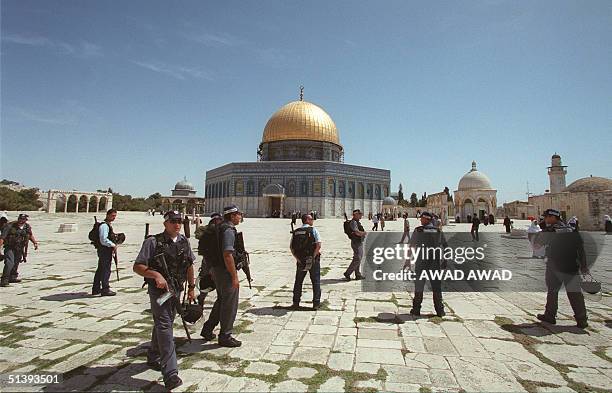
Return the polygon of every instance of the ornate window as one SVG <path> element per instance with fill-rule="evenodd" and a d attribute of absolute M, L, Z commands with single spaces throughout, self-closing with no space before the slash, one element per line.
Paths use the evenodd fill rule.
<path fill-rule="evenodd" d="M 328 181 L 327 194 L 330 196 L 335 196 L 335 184 L 334 180 L 330 178 Z"/>
<path fill-rule="evenodd" d="M 260 180 L 258 186 L 258 195 L 261 196 L 263 195 L 263 190 L 267 184 L 267 181 L 265 180 Z"/>
<path fill-rule="evenodd" d="M 361 198 L 360 199 L 364 198 L 364 184 L 362 183 L 358 183 L 357 188 L 357 198 Z"/>
<path fill-rule="evenodd" d="M 380 196 L 380 192 L 381 190 L 380 185 L 376 185 L 375 188 L 375 195 L 376 199 L 381 199 Z"/>
<path fill-rule="evenodd" d="M 235 181 L 235 195 L 238 196 L 239 196 L 243 195 L 244 191 L 244 184 L 242 179 L 240 179 Z"/>
<path fill-rule="evenodd" d="M 340 197 L 344 197 L 345 195 L 345 181 L 339 181 L 339 195 Z"/>
<path fill-rule="evenodd" d="M 248 180 L 246 186 L 246 195 L 253 196 L 251 195 L 255 195 L 255 185 L 253 180 Z"/>
<path fill-rule="evenodd" d="M 287 188 L 288 196 L 295 196 L 296 194 L 296 182 L 293 180 L 289 180 Z"/>
<path fill-rule="evenodd" d="M 321 195 L 322 187 L 322 182 L 320 178 L 316 178 L 313 182 L 313 192 L 315 196 L 319 196 Z"/>
<path fill-rule="evenodd" d="M 308 182 L 306 181 L 302 181 L 300 184 L 300 195 L 303 196 L 308 196 Z"/>
<path fill-rule="evenodd" d="M 368 184 L 367 187 L 367 198 L 372 199 L 373 195 L 373 189 L 372 184 Z"/>

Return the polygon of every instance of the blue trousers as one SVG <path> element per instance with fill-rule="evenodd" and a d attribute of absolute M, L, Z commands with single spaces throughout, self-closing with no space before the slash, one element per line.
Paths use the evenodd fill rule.
<path fill-rule="evenodd" d="M 293 290 L 293 304 L 299 304 L 301 298 L 303 282 L 305 278 L 307 273 L 309 273 L 313 289 L 313 304 L 319 304 L 321 296 L 320 271 L 320 255 L 318 255 L 312 265 L 311 269 L 308 271 L 303 271 L 298 268 L 296 272 L 295 280 Z"/>
<path fill-rule="evenodd" d="M 17 278 L 18 274 L 18 267 L 23 257 L 23 253 L 21 249 L 15 249 L 6 247 L 4 250 L 5 259 L 4 260 L 4 266 L 2 274 L 2 280 L 7 281 L 11 279 Z"/>
<path fill-rule="evenodd" d="M 174 306 L 175 298 L 169 298 L 161 307 L 157 302 L 158 298 L 166 292 L 159 289 L 153 285 L 149 284 L 148 290 L 154 322 L 151 340 L 151 345 L 147 354 L 147 360 L 150 362 L 159 362 L 164 381 L 174 375 L 178 374 L 178 368 L 173 331 L 173 325 L 176 314 L 176 311 Z"/>
<path fill-rule="evenodd" d="M 109 278 L 110 280 L 112 261 L 113 253 L 113 249 L 109 247 L 103 247 L 103 246 L 97 249 L 98 259 L 98 266 L 94 276 L 93 287 L 92 289 L 95 291 L 106 291 L 110 289 Z"/>

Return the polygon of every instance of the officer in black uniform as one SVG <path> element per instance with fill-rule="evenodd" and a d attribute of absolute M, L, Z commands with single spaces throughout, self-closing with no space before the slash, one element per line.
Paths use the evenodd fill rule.
<path fill-rule="evenodd" d="M 544 314 L 538 314 L 537 318 L 542 321 L 555 324 L 558 305 L 558 293 L 562 284 L 565 285 L 568 298 L 574 313 L 578 328 L 584 328 L 588 327 L 587 318 L 587 312 L 580 284 L 579 270 L 584 274 L 589 273 L 584 248 L 583 241 L 579 233 L 575 231 L 561 220 L 560 211 L 553 209 L 547 209 L 544 213 L 545 229 L 539 233 L 535 243 L 546 246 L 546 269 L 545 278 L 547 289 L 547 299 Z"/>
<path fill-rule="evenodd" d="M 409 242 L 409 249 L 424 247 L 440 247 L 445 248 L 448 246 L 443 233 L 440 229 L 435 227 L 432 221 L 433 215 L 428 212 L 422 212 L 420 218 L 422 225 L 415 228 L 412 236 Z M 415 264 L 415 291 L 413 301 L 413 306 L 409 313 L 419 317 L 423 298 L 423 293 L 426 280 L 420 278 L 423 271 L 430 271 L 439 270 L 445 266 L 445 262 L 440 260 L 440 253 L 426 253 L 422 252 Z M 430 280 L 433 294 L 433 299 L 435 311 L 438 317 L 443 317 L 445 314 L 442 298 L 441 280 Z"/>
<path fill-rule="evenodd" d="M 195 301 L 195 277 L 193 267 L 195 256 L 186 237 L 180 234 L 182 219 L 179 211 L 168 211 L 164 217 L 164 232 L 145 239 L 133 267 L 134 272 L 144 277 L 147 283 L 154 323 L 150 347 L 147 356 L 147 363 L 151 368 L 162 371 L 165 388 L 171 390 L 181 385 L 182 381 L 178 375 L 178 369 L 173 331 L 173 323 L 180 300 L 180 293 L 186 280 L 188 284 L 188 290 L 187 294 L 190 301 Z M 173 296 L 161 303 L 169 291 Z"/>
<path fill-rule="evenodd" d="M 231 336 L 234 322 L 238 311 L 239 291 L 239 283 L 236 266 L 236 259 L 239 252 L 243 251 L 243 245 L 237 244 L 237 231 L 235 227 L 241 222 L 242 214 L 237 205 L 231 205 L 224 208 L 223 215 L 224 221 L 219 226 L 218 232 L 220 248 L 211 262 L 213 269 L 213 275 L 217 292 L 217 297 L 208 319 L 203 325 L 201 335 L 205 340 L 209 341 L 215 338 L 213 331 L 217 324 L 221 324 L 218 340 L 218 345 L 226 347 L 240 347 L 242 343 Z"/>
<path fill-rule="evenodd" d="M 18 278 L 18 267 L 21 261 L 25 259 L 25 252 L 28 242 L 31 240 L 36 251 L 38 248 L 38 243 L 33 234 L 31 227 L 27 222 L 29 216 L 26 214 L 19 214 L 17 222 L 6 223 L 0 236 L 0 251 L 4 245 L 4 266 L 0 282 L 0 286 L 5 287 L 9 286 L 9 283 L 18 283 L 22 281 Z"/>

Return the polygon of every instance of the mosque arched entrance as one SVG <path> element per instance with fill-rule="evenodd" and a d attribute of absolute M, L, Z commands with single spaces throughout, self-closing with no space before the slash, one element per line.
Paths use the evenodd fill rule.
<path fill-rule="evenodd" d="M 478 215 L 481 220 L 486 216 L 484 215 L 488 215 L 488 209 L 487 202 L 483 199 L 482 198 L 478 200 L 478 205 L 477 203 L 478 209 Z"/>
<path fill-rule="evenodd" d="M 267 209 L 266 216 L 271 217 L 283 217 L 284 203 L 285 193 L 285 189 L 282 185 L 278 184 L 269 184 L 263 188 L 262 195 L 266 203 Z"/>
<path fill-rule="evenodd" d="M 474 216 L 474 206 L 471 200 L 470 199 L 466 199 L 464 202 L 463 207 L 464 217 L 468 217 L 469 216 L 470 218 Z"/>

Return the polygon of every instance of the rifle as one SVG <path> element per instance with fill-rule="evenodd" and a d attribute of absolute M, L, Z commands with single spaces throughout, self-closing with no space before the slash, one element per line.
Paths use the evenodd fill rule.
<path fill-rule="evenodd" d="M 117 252 L 116 249 L 113 253 L 113 257 L 116 268 L 117 282 L 119 281 L 118 263 L 118 259 Z"/>
<path fill-rule="evenodd" d="M 162 271 L 161 273 L 166 280 L 168 287 L 168 292 L 157 299 L 157 301 L 160 306 L 166 302 L 170 297 L 174 298 L 174 306 L 177 313 L 180 317 L 189 342 L 191 343 L 191 337 L 188 328 L 184 319 L 185 311 L 182 305 L 179 297 L 177 293 L 174 279 L 170 276 L 169 271 L 165 259 L 165 255 L 162 253 L 154 256 L 153 258 L 160 266 Z"/>
<path fill-rule="evenodd" d="M 249 289 L 252 289 L 251 283 L 252 279 L 250 269 L 250 260 L 248 252 L 245 250 L 243 236 L 242 232 L 236 232 L 236 238 L 235 245 L 236 251 L 234 255 L 236 267 L 237 271 L 238 270 L 242 269 L 244 272 L 248 281 Z"/>
<path fill-rule="evenodd" d="M 29 243 L 29 241 L 31 240 L 27 239 L 25 245 L 24 244 L 24 249 L 22 259 L 23 259 L 23 263 L 25 263 L 27 262 L 27 258 Z"/>

